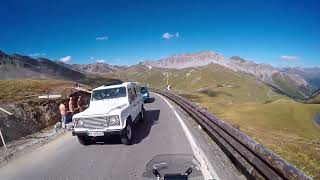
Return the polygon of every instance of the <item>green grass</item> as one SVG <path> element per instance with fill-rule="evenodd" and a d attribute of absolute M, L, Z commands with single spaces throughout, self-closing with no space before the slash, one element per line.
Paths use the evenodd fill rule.
<path fill-rule="evenodd" d="M 166 87 L 166 72 L 170 73 L 169 81 L 172 86 L 173 90 L 201 106 L 205 107 L 216 116 L 233 125 L 240 126 L 240 130 L 244 132 L 276 153 L 309 175 L 314 177 L 320 174 L 320 130 L 313 124 L 313 118 L 316 112 L 320 112 L 320 105 L 316 104 L 305 104 L 294 101 L 285 96 L 272 91 L 270 87 L 258 81 L 253 77 L 247 74 L 237 73 L 218 65 L 210 65 L 205 67 L 183 69 L 181 70 L 159 69 L 155 68 L 150 70 L 146 69 L 138 71 L 130 71 L 113 74 L 113 77 L 126 80 L 138 81 L 144 83 L 148 83 L 153 87 L 163 89 Z M 290 88 L 290 86 L 285 85 L 285 88 Z"/>
<path fill-rule="evenodd" d="M 314 104 L 304 104 L 296 102 L 295 101 L 281 98 L 272 102 L 264 103 L 249 102 L 245 103 L 234 103 L 232 104 L 219 98 L 200 95 L 195 93 L 186 95 L 192 97 L 193 101 L 198 103 L 202 106 L 207 108 L 218 117 L 231 124 L 240 126 L 240 130 L 244 132 L 288 161 L 306 173 L 312 176 L 319 174 L 320 170 L 320 129 L 315 126 L 313 120 L 315 113 L 320 111 L 320 105 Z"/>

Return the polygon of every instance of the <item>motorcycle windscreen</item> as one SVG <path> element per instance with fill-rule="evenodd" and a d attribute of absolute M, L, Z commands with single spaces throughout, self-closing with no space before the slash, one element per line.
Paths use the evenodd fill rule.
<path fill-rule="evenodd" d="M 146 172 L 141 176 L 147 179 L 153 179 L 156 177 L 153 173 L 153 169 L 157 169 L 160 174 L 162 178 L 166 175 L 168 175 L 166 177 L 176 179 L 179 177 L 177 176 L 172 176 L 170 177 L 170 175 L 178 175 L 176 174 L 184 175 L 189 168 L 193 170 L 192 171 L 187 178 L 188 179 L 203 179 L 202 172 L 201 174 L 200 167 L 200 163 L 190 154 L 165 154 L 161 155 L 158 155 L 153 157 L 151 161 L 146 165 Z M 182 180 L 184 180 L 181 175 Z"/>

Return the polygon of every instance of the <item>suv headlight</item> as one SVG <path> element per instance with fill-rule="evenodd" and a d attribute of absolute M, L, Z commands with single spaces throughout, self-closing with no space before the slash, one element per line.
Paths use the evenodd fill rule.
<path fill-rule="evenodd" d="M 119 126 L 120 124 L 120 120 L 118 115 L 114 115 L 116 116 L 110 116 L 106 117 L 108 118 L 108 126 Z"/>
<path fill-rule="evenodd" d="M 75 126 L 81 127 L 84 126 L 84 123 L 82 119 L 75 119 L 74 122 L 75 122 Z"/>

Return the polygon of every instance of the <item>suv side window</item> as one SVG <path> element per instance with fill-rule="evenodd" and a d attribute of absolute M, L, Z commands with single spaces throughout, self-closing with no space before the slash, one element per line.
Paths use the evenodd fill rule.
<path fill-rule="evenodd" d="M 134 87 L 135 98 L 136 96 L 137 98 L 138 94 L 137 87 Z"/>
<path fill-rule="evenodd" d="M 130 100 L 133 101 L 135 98 L 136 97 L 134 92 L 133 92 L 131 87 L 129 88 L 128 89 L 128 95 Z"/>
<path fill-rule="evenodd" d="M 140 90 L 140 86 L 136 86 L 136 94 L 139 95 L 141 91 Z"/>

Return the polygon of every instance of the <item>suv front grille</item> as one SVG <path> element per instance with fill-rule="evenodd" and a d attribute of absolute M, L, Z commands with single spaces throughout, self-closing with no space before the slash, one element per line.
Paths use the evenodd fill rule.
<path fill-rule="evenodd" d="M 84 128 L 95 129 L 100 129 L 104 128 L 108 126 L 108 123 L 105 117 L 91 117 L 89 118 L 85 118 L 83 119 L 84 127 Z"/>

